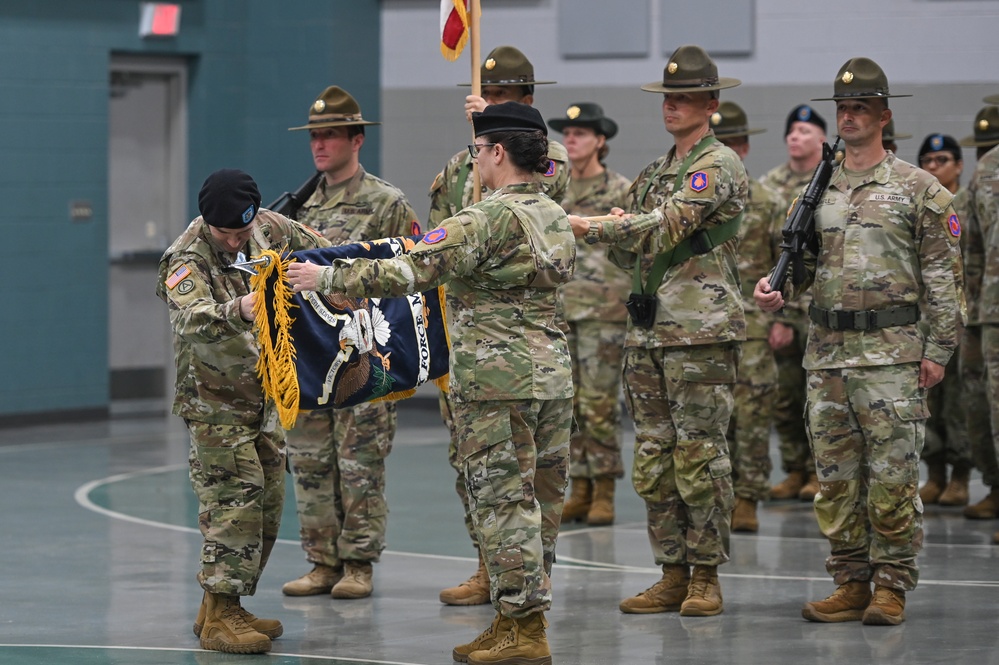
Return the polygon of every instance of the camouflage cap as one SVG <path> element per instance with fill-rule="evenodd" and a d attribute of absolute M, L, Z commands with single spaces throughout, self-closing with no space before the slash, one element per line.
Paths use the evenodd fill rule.
<path fill-rule="evenodd" d="M 726 101 L 720 104 L 717 111 L 710 117 L 710 125 L 716 137 L 720 139 L 744 137 L 765 132 L 767 130 L 760 128 L 752 129 L 748 128 L 748 119 L 743 109 L 737 103 Z"/>
<path fill-rule="evenodd" d="M 362 118 L 360 107 L 354 98 L 339 86 L 330 86 L 324 90 L 318 98 L 311 104 L 309 108 L 307 125 L 289 128 L 290 131 L 354 125 L 376 125 L 381 123 L 371 121 L 367 121 Z"/>
<path fill-rule="evenodd" d="M 815 98 L 810 101 L 821 101 L 830 100 L 837 101 L 845 99 L 874 98 L 912 97 L 908 94 L 890 94 L 887 77 L 881 66 L 872 60 L 864 57 L 857 57 L 849 60 L 841 67 L 834 82 L 834 93 L 832 97 L 824 98 Z"/>
<path fill-rule="evenodd" d="M 739 86 L 742 82 L 733 78 L 719 78 L 716 65 L 704 49 L 695 45 L 685 45 L 676 49 L 670 57 L 668 63 L 664 69 L 662 82 L 656 81 L 640 86 L 643 91 L 662 93 L 681 92 L 713 91 Z"/>
<path fill-rule="evenodd" d="M 974 133 L 960 141 L 960 146 L 973 147 L 990 147 L 999 144 L 999 106 L 986 106 L 981 109 L 976 116 L 974 123 Z"/>
<path fill-rule="evenodd" d="M 615 121 L 605 116 L 602 107 L 595 103 L 589 102 L 577 102 L 568 107 L 563 117 L 549 119 L 548 123 L 555 131 L 562 132 L 567 127 L 586 127 L 610 139 L 614 137 L 619 129 Z"/>
<path fill-rule="evenodd" d="M 522 52 L 513 46 L 499 46 L 492 50 L 483 62 L 480 71 L 481 86 L 513 86 L 554 84 L 556 81 L 536 81 L 532 64 Z M 467 87 L 472 83 L 465 83 L 458 86 Z"/>
<path fill-rule="evenodd" d="M 895 134 L 895 126 L 894 119 L 890 119 L 882 131 L 882 142 L 910 139 L 914 135 L 910 134 Z"/>

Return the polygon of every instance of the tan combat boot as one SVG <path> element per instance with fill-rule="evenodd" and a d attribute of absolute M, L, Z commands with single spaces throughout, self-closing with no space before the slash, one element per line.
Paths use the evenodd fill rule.
<path fill-rule="evenodd" d="M 585 520 L 589 511 L 591 506 L 593 487 L 593 482 L 590 478 L 574 477 L 571 480 L 571 492 L 564 504 L 561 519 L 563 523 Z"/>
<path fill-rule="evenodd" d="M 939 504 L 946 506 L 964 506 L 968 504 L 969 500 L 969 483 L 971 467 L 966 464 L 954 465 L 950 480 L 945 489 L 939 498 Z"/>
<path fill-rule="evenodd" d="M 736 502 L 731 521 L 731 530 L 734 532 L 741 532 L 756 533 L 759 528 L 759 522 L 757 516 L 757 502 L 753 500 L 740 497 L 736 497 Z"/>
<path fill-rule="evenodd" d="M 490 602 L 489 583 L 488 573 L 480 551 L 478 569 L 470 578 L 457 586 L 444 589 L 439 593 L 439 601 L 447 605 L 462 606 L 485 604 Z"/>
<path fill-rule="evenodd" d="M 807 475 L 807 480 L 798 493 L 798 498 L 803 501 L 813 501 L 820 488 L 817 476 L 814 472 L 809 472 Z"/>
<path fill-rule="evenodd" d="M 487 628 L 477 637 L 469 643 L 456 646 L 453 650 L 452 655 L 454 661 L 462 663 L 468 662 L 468 657 L 472 652 L 482 650 L 488 650 L 498 642 L 513 625 L 512 619 L 497 613 L 491 625 Z"/>
<path fill-rule="evenodd" d="M 695 565 L 693 571 L 686 598 L 681 605 L 680 616 L 713 616 L 723 612 L 723 601 L 716 566 Z"/>
<path fill-rule="evenodd" d="M 614 524 L 614 506 L 615 480 L 612 476 L 594 479 L 592 501 L 586 517 L 587 524 L 591 526 L 601 526 Z"/>
<path fill-rule="evenodd" d="M 772 488 L 770 494 L 771 499 L 776 500 L 784 500 L 796 498 L 805 482 L 804 472 L 800 471 L 789 471 L 787 477 L 780 483 Z"/>
<path fill-rule="evenodd" d="M 927 505 L 937 504 L 940 498 L 947 486 L 947 471 L 945 462 L 935 459 L 931 461 L 927 460 L 928 475 L 926 483 L 919 490 L 919 495 L 922 502 Z"/>
<path fill-rule="evenodd" d="M 228 653 L 246 654 L 267 653 L 271 648 L 271 639 L 251 627 L 245 619 L 238 596 L 212 593 L 207 592 L 204 599 L 205 613 L 200 638 L 201 647 L 206 650 L 220 651 Z"/>
<path fill-rule="evenodd" d="M 245 621 L 255 630 L 273 640 L 279 637 L 283 634 L 283 627 L 280 621 L 271 619 L 262 619 L 257 617 L 243 608 L 239 607 Z M 200 637 L 203 630 L 206 612 L 207 592 L 205 592 L 196 620 L 193 626 L 193 631 L 196 636 Z"/>
<path fill-rule="evenodd" d="M 295 580 L 288 582 L 282 586 L 282 594 L 290 596 L 305 596 L 327 594 L 343 577 L 343 567 L 336 568 L 322 564 L 316 564 L 310 572 Z"/>
<path fill-rule="evenodd" d="M 659 613 L 679 610 L 682 603 L 687 596 L 690 574 L 688 566 L 679 564 L 664 564 L 662 578 L 649 588 L 635 596 L 623 600 L 619 605 L 620 612 L 634 614 Z"/>
<path fill-rule="evenodd" d="M 963 514 L 966 518 L 973 519 L 995 519 L 999 513 L 999 489 L 991 488 L 989 494 L 976 504 L 970 505 L 964 509 Z"/>
<path fill-rule="evenodd" d="M 366 597 L 371 595 L 373 589 L 372 578 L 372 563 L 364 561 L 344 561 L 344 571 L 343 578 L 332 587 L 330 594 L 333 598 L 342 599 L 357 599 Z"/>
<path fill-rule="evenodd" d="M 904 622 L 905 590 L 897 590 L 882 586 L 875 586 L 872 599 L 863 614 L 862 621 L 864 625 L 897 625 Z"/>
<path fill-rule="evenodd" d="M 487 650 L 478 650 L 469 654 L 467 662 L 471 665 L 552 665 L 551 654 L 545 631 L 548 624 L 541 612 L 522 618 L 508 619 L 511 623 L 497 643 Z"/>
<path fill-rule="evenodd" d="M 870 603 L 872 595 L 869 582 L 855 581 L 840 585 L 830 596 L 823 600 L 809 602 L 802 608 L 802 616 L 809 621 L 831 623 L 853 621 L 858 621 L 864 618 L 864 611 Z"/>

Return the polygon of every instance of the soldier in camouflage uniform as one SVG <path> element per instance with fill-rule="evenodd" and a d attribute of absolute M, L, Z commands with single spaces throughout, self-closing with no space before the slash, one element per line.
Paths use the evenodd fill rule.
<path fill-rule="evenodd" d="M 625 397 L 636 428 L 633 485 L 646 504 L 649 537 L 656 563 L 662 566 L 663 576 L 655 585 L 619 605 L 624 613 L 653 613 L 679 610 L 682 616 L 712 616 L 724 611 L 716 567 L 727 561 L 733 500 L 732 473 L 726 434 L 733 407 L 733 389 L 746 326 L 737 266 L 736 238 L 748 194 L 748 179 L 740 157 L 715 139 L 709 120 L 719 107 L 718 91 L 739 85 L 739 80 L 718 77 L 717 67 L 702 47 L 680 46 L 670 57 L 661 80 L 642 86 L 642 90 L 663 94 L 662 112 L 666 129 L 674 138 L 675 146 L 643 170 L 630 188 L 628 211 L 639 214 L 623 222 L 588 222 L 572 215 L 573 231 L 590 242 L 610 242 L 610 258 L 620 267 L 634 271 L 637 286 L 629 301 L 631 320 L 627 333 L 624 369 Z"/>
<path fill-rule="evenodd" d="M 804 425 L 805 373 L 803 367 L 804 350 L 808 327 L 807 309 L 812 294 L 806 293 L 779 312 L 770 330 L 770 344 L 775 353 L 778 370 L 778 392 L 774 412 L 774 425 L 779 437 L 782 467 L 788 476 L 771 489 L 771 498 L 779 500 L 796 498 L 811 501 L 818 489 L 807 435 Z M 826 139 L 826 122 L 810 105 L 799 105 L 789 113 L 785 126 L 785 141 L 790 161 L 773 169 L 761 178 L 761 182 L 775 191 L 784 199 L 785 213 L 791 208 L 795 199 L 806 187 L 822 156 L 822 146 Z"/>
<path fill-rule="evenodd" d="M 522 52 L 511 46 L 500 46 L 491 51 L 484 61 L 480 71 L 482 96 L 468 95 L 465 100 L 466 117 L 470 120 L 472 112 L 482 112 L 487 105 L 513 101 L 532 106 L 534 101 L 534 86 L 554 83 L 549 81 L 535 81 L 533 65 Z M 434 228 L 475 202 L 472 162 L 467 150 L 462 150 L 453 156 L 431 185 L 428 228 Z M 470 578 L 456 586 L 442 590 L 439 597 L 440 602 L 451 605 L 474 605 L 489 603 L 488 573 L 480 555 L 477 569 Z M 568 156 L 564 146 L 555 141 L 549 141 L 550 168 L 543 173 L 531 175 L 540 182 L 544 192 L 557 203 L 562 202 L 569 180 Z M 457 436 L 452 423 L 451 406 L 446 392 L 440 394 L 440 414 L 450 433 L 449 462 L 456 472 L 456 491 L 463 504 L 466 529 L 475 547 L 479 549 L 470 513 L 463 470 L 457 455 Z M 482 183 L 481 199 L 488 195 L 488 188 Z"/>
<path fill-rule="evenodd" d="M 622 360 L 627 317 L 625 303 L 630 287 L 629 274 L 609 262 L 603 249 L 577 239 L 575 272 L 572 280 L 560 290 L 561 302 L 569 327 L 568 340 L 573 361 L 574 413 L 577 428 L 570 442 L 570 475 L 572 488 L 563 510 L 563 522 L 581 520 L 592 526 L 613 524 L 615 479 L 623 477 L 620 390 Z M 607 143 L 618 131 L 617 124 L 596 103 L 580 102 L 569 106 L 564 116 L 548 120 L 549 127 L 563 134 L 571 165 L 571 179 L 562 206 L 568 212 L 580 215 L 606 215 L 612 208 L 624 206 L 630 180 L 606 168 Z"/>
<path fill-rule="evenodd" d="M 733 466 L 735 505 L 732 517 L 732 532 L 758 532 L 757 504 L 770 496 L 769 480 L 772 466 L 769 452 L 770 432 L 777 393 L 777 369 L 773 352 L 769 343 L 769 331 L 775 315 L 762 312 L 756 305 L 752 295 L 756 281 L 767 274 L 776 262 L 780 252 L 774 231 L 784 220 L 785 206 L 779 194 L 756 181 L 750 180 L 745 212 L 738 236 L 738 263 L 746 320 L 746 340 L 743 344 L 737 382 L 733 391 L 735 405 L 728 436 Z M 711 127 L 719 141 L 731 149 L 744 161 L 751 150 L 748 137 L 767 130 L 749 128 L 746 114 L 739 105 L 726 100 L 711 118 Z"/>
<path fill-rule="evenodd" d="M 283 594 L 297 596 L 329 593 L 334 598 L 364 598 L 372 593 L 372 566 L 384 549 L 388 509 L 385 498 L 385 463 L 396 429 L 396 409 L 393 402 L 371 402 L 344 409 L 315 411 L 301 414 L 294 429 L 288 432 L 289 461 L 294 484 L 301 541 L 314 570 L 282 586 Z M 324 174 L 312 196 L 299 209 L 297 219 L 323 234 L 334 245 L 420 233 L 416 214 L 400 190 L 365 171 L 358 159 L 364 140 L 364 126 L 378 124 L 364 119 L 354 98 L 336 85 L 328 88 L 310 105 L 308 125 L 290 129 L 308 131 L 315 167 Z"/>
<path fill-rule="evenodd" d="M 555 290 L 571 277 L 576 247 L 563 210 L 543 192 L 532 176 L 550 168 L 544 122 L 535 108 L 509 101 L 472 114 L 476 138 L 468 153 L 477 159 L 484 183 L 494 192 L 483 201 L 465 209 L 426 234 L 410 253 L 392 260 L 337 261 L 332 267 L 292 264 L 288 279 L 297 290 L 311 289 L 357 296 L 398 296 L 449 284 L 450 388 L 453 423 L 474 529 L 488 572 L 491 600 L 498 613 L 491 626 L 472 642 L 454 648 L 454 660 L 476 664 L 551 663 L 543 614 L 551 605 L 551 569 L 565 491 L 572 409 L 571 364 Z"/>
<path fill-rule="evenodd" d="M 999 321 L 999 176 L 999 108 L 987 105 L 976 114 L 973 134 L 962 140 L 960 144 L 977 148 L 977 166 L 968 187 L 968 237 L 963 246 L 966 255 L 967 295 L 969 303 L 969 317 L 962 349 L 962 376 L 967 377 L 964 387 L 968 412 L 968 428 L 976 464 L 982 473 L 983 483 L 990 488 L 988 495 L 978 502 L 965 508 L 964 516 L 973 519 L 993 519 L 999 516 L 999 409 L 996 397 L 999 392 Z M 999 104 L 998 95 L 983 100 L 990 104 Z M 992 539 L 999 544 L 999 532 Z"/>
<path fill-rule="evenodd" d="M 963 307 L 959 238 L 962 228 L 951 204 L 952 195 L 928 173 L 902 161 L 881 146 L 881 131 L 891 117 L 887 77 L 876 63 L 866 58 L 853 58 L 841 67 L 834 84 L 838 132 L 846 145 L 844 162 L 837 166 L 815 214 L 816 248 L 804 252 L 808 277 L 801 288 L 812 287 L 811 324 L 805 358 L 808 386 L 806 419 L 820 485 L 814 504 L 818 522 L 832 549 L 825 566 L 839 588 L 826 599 L 807 603 L 801 612 L 807 620 L 821 622 L 861 621 L 875 625 L 895 625 L 904 621 L 905 596 L 918 582 L 916 559 L 922 543 L 922 505 L 918 495 L 918 463 L 927 415 L 926 391 L 941 380 L 956 345 Z M 754 294 L 762 310 L 775 312 L 784 302 L 780 292 L 771 292 L 768 279 L 762 278 Z M 915 323 L 921 318 L 928 323 L 928 335 Z"/>
<path fill-rule="evenodd" d="M 271 639 L 282 635 L 283 628 L 277 620 L 258 619 L 241 607 L 239 597 L 253 594 L 277 537 L 284 497 L 284 434 L 272 403 L 266 402 L 256 370 L 258 351 L 252 325 L 256 296 L 251 294 L 248 274 L 230 267 L 239 252 L 249 256 L 271 248 L 312 249 L 329 243 L 299 224 L 268 210 L 259 210 L 260 194 L 254 181 L 242 171 L 222 170 L 209 175 L 198 197 L 202 215 L 167 249 L 160 261 L 157 295 L 169 305 L 178 378 L 172 412 L 185 419 L 190 435 L 190 479 L 199 503 L 199 525 L 204 538 L 200 554 L 201 565 L 197 578 L 205 592 L 194 627 L 203 648 L 236 653 L 261 653 L 270 650 Z"/>

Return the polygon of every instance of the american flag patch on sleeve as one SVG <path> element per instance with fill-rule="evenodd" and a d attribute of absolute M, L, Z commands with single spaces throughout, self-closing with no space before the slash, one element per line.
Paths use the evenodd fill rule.
<path fill-rule="evenodd" d="M 172 289 L 183 280 L 191 274 L 191 270 L 185 264 L 179 267 L 171 276 L 166 279 L 165 284 L 168 289 Z"/>

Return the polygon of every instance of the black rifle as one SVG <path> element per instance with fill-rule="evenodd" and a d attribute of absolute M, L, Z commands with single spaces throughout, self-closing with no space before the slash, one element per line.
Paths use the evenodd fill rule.
<path fill-rule="evenodd" d="M 815 218 L 815 210 L 828 185 L 836 163 L 836 153 L 839 147 L 840 139 L 838 136 L 832 148 L 828 143 L 823 143 L 823 155 L 803 193 L 799 195 L 787 217 L 782 230 L 781 254 L 771 275 L 770 284 L 772 291 L 782 291 L 786 280 L 789 266 L 793 266 L 792 283 L 796 286 L 801 284 L 806 278 L 804 263 L 804 249 L 814 240 Z"/>
<path fill-rule="evenodd" d="M 266 208 L 293 219 L 297 219 L 297 213 L 302 204 L 309 199 L 317 187 L 320 180 L 323 176 L 322 172 L 318 171 L 306 181 L 294 192 L 285 192 Z"/>

